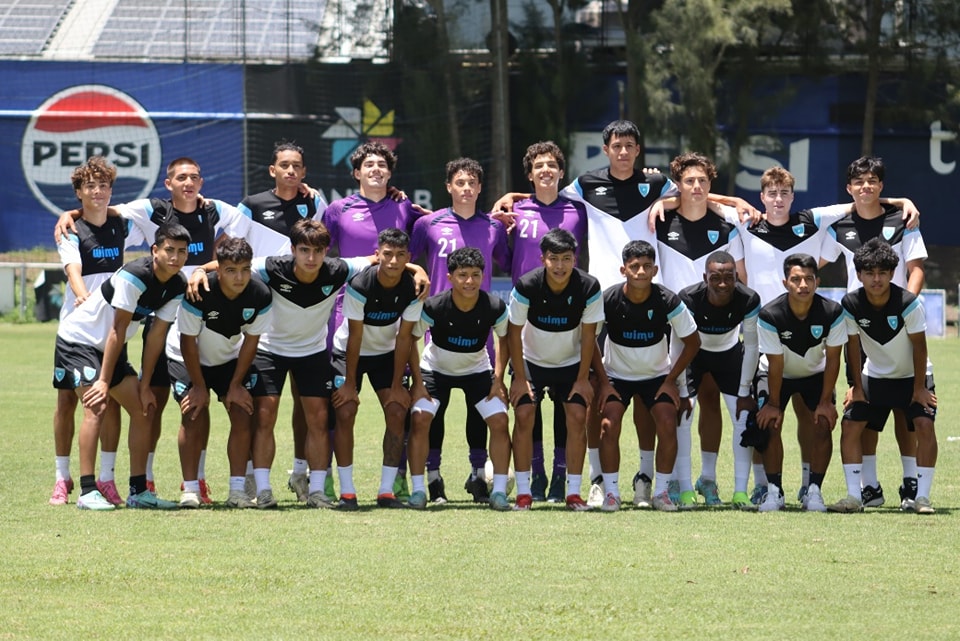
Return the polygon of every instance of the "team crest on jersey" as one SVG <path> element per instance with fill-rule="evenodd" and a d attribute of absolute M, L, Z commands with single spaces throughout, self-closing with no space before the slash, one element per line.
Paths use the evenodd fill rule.
<path fill-rule="evenodd" d="M 567 303 L 569 305 L 573 304 L 572 303 L 572 296 L 568 296 Z"/>
<path fill-rule="evenodd" d="M 57 381 L 61 382 L 64 380 L 66 373 L 64 368 L 57 367 L 55 369 L 54 376 Z"/>
<path fill-rule="evenodd" d="M 329 296 L 333 289 L 333 285 L 326 285 L 321 287 L 322 291 L 325 296 Z"/>
<path fill-rule="evenodd" d="M 646 183 L 642 183 L 638 185 L 639 192 L 643 197 L 647 197 L 650 191 L 650 185 Z"/>
<path fill-rule="evenodd" d="M 898 330 L 899 320 L 897 316 L 887 316 L 887 320 L 888 324 L 893 330 Z"/>
<path fill-rule="evenodd" d="M 720 234 L 718 230 L 707 230 L 707 235 L 708 239 L 712 244 L 716 244 L 719 240 Z"/>
<path fill-rule="evenodd" d="M 180 381 L 176 381 L 174 384 L 174 390 L 176 395 L 180 396 L 184 394 L 187 388 L 187 386 L 184 382 Z"/>
<path fill-rule="evenodd" d="M 890 226 L 884 226 L 882 229 L 882 235 L 884 239 L 888 241 L 893 238 L 895 232 L 895 228 Z"/>
<path fill-rule="evenodd" d="M 812 336 L 816 339 L 821 339 L 823 332 L 823 325 L 812 325 L 810 329 Z"/>
<path fill-rule="evenodd" d="M 93 380 L 96 375 L 97 371 L 93 368 L 86 365 L 83 369 L 83 375 L 86 380 Z"/>
<path fill-rule="evenodd" d="M 308 214 L 308 209 L 307 205 L 303 204 L 298 204 L 297 207 L 297 211 L 300 216 L 305 218 Z"/>
<path fill-rule="evenodd" d="M 256 385 L 258 381 L 259 375 L 256 373 L 250 375 L 245 385 L 245 389 L 249 390 L 253 389 Z"/>
<path fill-rule="evenodd" d="M 244 321 L 249 321 L 253 317 L 255 312 L 254 308 L 243 308 L 242 312 L 242 316 Z"/>
<path fill-rule="evenodd" d="M 803 238 L 805 235 L 805 228 L 802 223 L 793 226 L 791 228 L 794 234 L 798 237 Z"/>
<path fill-rule="evenodd" d="M 648 320 L 652 320 L 653 315 L 654 313 L 652 309 L 648 310 L 647 309 L 647 314 Z"/>

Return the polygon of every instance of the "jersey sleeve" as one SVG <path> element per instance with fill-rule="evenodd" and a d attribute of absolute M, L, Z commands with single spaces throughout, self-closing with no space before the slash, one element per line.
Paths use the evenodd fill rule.
<path fill-rule="evenodd" d="M 158 226 L 152 220 L 154 210 L 153 205 L 150 199 L 140 199 L 128 203 L 117 205 L 116 208 L 122 217 L 130 221 L 140 232 L 148 245 L 153 244 Z"/>
<path fill-rule="evenodd" d="M 830 347 L 844 346 L 847 342 L 847 337 L 848 333 L 845 319 L 846 313 L 840 313 L 831 325 L 829 333 L 826 340 L 826 345 Z"/>
<path fill-rule="evenodd" d="M 597 283 L 592 294 L 588 299 L 582 317 L 582 323 L 595 323 L 602 325 L 604 318 L 604 312 L 602 291 Z"/>
<path fill-rule="evenodd" d="M 761 316 L 758 320 L 758 337 L 759 349 L 762 354 L 767 354 L 780 355 L 784 353 L 782 344 L 776 327 L 769 323 Z"/>
<path fill-rule="evenodd" d="M 182 294 L 164 304 L 160 309 L 155 311 L 155 315 L 157 319 L 170 323 L 173 323 L 177 318 L 178 311 L 184 298 Z"/>
<path fill-rule="evenodd" d="M 423 307 L 423 302 L 418 299 L 414 299 L 404 310 L 402 316 L 402 320 L 410 322 L 418 322 L 421 318 Z"/>
<path fill-rule="evenodd" d="M 409 247 L 412 260 L 418 260 L 424 253 L 426 245 L 427 225 L 427 217 L 421 217 L 415 221 L 411 232 L 410 247 Z"/>
<path fill-rule="evenodd" d="M 61 264 L 64 268 L 70 264 L 82 264 L 82 260 L 79 249 L 79 236 L 73 233 L 69 233 L 61 237 L 60 243 L 58 245 L 58 251 Z"/>
<path fill-rule="evenodd" d="M 820 253 L 821 259 L 830 262 L 836 261 L 841 255 L 841 247 L 835 236 L 835 228 L 828 226 L 821 243 Z"/>
<path fill-rule="evenodd" d="M 852 209 L 850 203 L 845 203 L 813 208 L 810 211 L 813 217 L 814 223 L 819 230 L 824 230 L 832 225 L 839 220 L 843 219 L 851 213 Z"/>
<path fill-rule="evenodd" d="M 928 258 L 928 255 L 922 235 L 918 227 L 914 229 L 905 229 L 902 239 L 901 247 L 904 263 L 919 259 L 924 260 Z"/>
<path fill-rule="evenodd" d="M 125 220 L 127 235 L 126 233 L 124 248 L 127 249 L 137 247 L 146 243 L 148 245 L 152 244 L 152 241 L 148 242 L 140 226 L 135 225 L 131 220 Z"/>
<path fill-rule="evenodd" d="M 507 308 L 505 304 L 497 297 L 498 304 L 498 308 L 500 312 L 493 326 L 494 333 L 499 337 L 506 336 L 508 330 L 509 316 Z"/>
<path fill-rule="evenodd" d="M 202 311 L 185 299 L 180 302 L 180 310 L 178 320 L 179 328 L 181 335 L 198 336 L 202 328 Z"/>
<path fill-rule="evenodd" d="M 268 331 L 272 321 L 272 304 L 268 301 L 263 308 L 259 310 L 256 319 L 244 329 L 244 334 L 258 336 Z"/>
<path fill-rule="evenodd" d="M 525 296 L 515 287 L 511 292 L 508 310 L 508 319 L 511 324 L 522 326 L 526 323 L 529 309 L 529 299 Z"/>
<path fill-rule="evenodd" d="M 502 224 L 496 223 L 496 237 L 493 252 L 493 259 L 503 272 L 509 273 L 512 261 L 512 253 L 505 228 Z"/>
<path fill-rule="evenodd" d="M 350 320 L 357 320 L 362 321 L 364 318 L 364 308 L 366 301 L 366 296 L 362 293 L 350 285 L 348 285 L 344 293 L 342 310 L 344 318 Z"/>
<path fill-rule="evenodd" d="M 269 276 L 266 263 L 266 257 L 255 257 L 251 264 L 252 271 L 258 275 L 262 281 L 269 284 Z"/>
<path fill-rule="evenodd" d="M 247 217 L 238 209 L 222 201 L 215 200 L 214 202 L 219 214 L 218 230 L 231 237 L 244 238 L 252 247 L 254 256 L 267 256 L 289 254 L 290 238 L 258 223 Z"/>
<path fill-rule="evenodd" d="M 347 278 L 349 279 L 370 265 L 370 260 L 366 257 L 352 257 L 354 258 L 342 259 L 346 265 L 348 270 L 348 274 Z"/>
<path fill-rule="evenodd" d="M 677 336 L 683 338 L 689 336 L 697 331 L 697 325 L 692 315 L 689 310 L 678 297 L 674 296 L 673 300 L 676 304 L 668 307 L 667 317 L 670 324 Z"/>
<path fill-rule="evenodd" d="M 927 328 L 926 326 L 925 311 L 921 301 L 918 296 L 906 307 L 903 313 L 905 328 L 908 334 L 912 334 L 925 333 Z"/>

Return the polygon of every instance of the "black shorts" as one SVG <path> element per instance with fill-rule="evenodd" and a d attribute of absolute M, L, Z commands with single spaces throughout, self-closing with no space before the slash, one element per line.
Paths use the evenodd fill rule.
<path fill-rule="evenodd" d="M 226 363 L 214 366 L 206 366 L 200 365 L 206 387 L 216 393 L 221 402 L 228 392 L 230 382 L 235 372 L 237 360 L 234 359 Z M 173 359 L 169 359 L 170 385 L 172 386 L 174 398 L 179 404 L 193 385 L 184 363 Z M 254 367 L 251 367 L 243 379 L 243 385 L 248 391 L 254 389 L 259 377 Z"/>
<path fill-rule="evenodd" d="M 864 376 L 863 382 L 867 403 L 852 403 L 845 409 L 843 417 L 845 420 L 860 421 L 867 421 L 867 428 L 878 432 L 882 431 L 891 411 L 897 409 L 903 410 L 907 418 L 908 431 L 914 431 L 913 419 L 926 418 L 935 422 L 936 409 L 928 410 L 919 404 L 912 401 L 913 391 L 913 377 L 901 379 L 883 379 Z M 934 394 L 936 390 L 932 374 L 925 378 L 925 388 Z"/>
<path fill-rule="evenodd" d="M 55 346 L 53 385 L 55 389 L 74 390 L 79 387 L 86 387 L 92 385 L 98 379 L 103 361 L 103 352 L 92 346 L 68 342 L 57 336 Z M 111 388 L 117 385 L 129 376 L 137 376 L 137 371 L 128 363 L 126 344 L 121 349 L 110 383 Z"/>
<path fill-rule="evenodd" d="M 168 358 L 166 355 L 165 350 L 161 350 L 150 380 L 150 387 L 160 387 L 165 388 L 169 386 L 171 378 L 168 369 Z M 146 338 L 153 323 L 157 318 L 151 314 L 144 319 L 142 335 L 144 349 L 146 344 Z"/>
<path fill-rule="evenodd" d="M 700 349 L 687 369 L 688 387 L 691 396 L 695 395 L 704 375 L 710 373 L 722 393 L 732 396 L 739 396 L 741 375 L 743 360 L 743 345 L 739 343 L 732 348 L 723 352 L 712 352 Z"/>
<path fill-rule="evenodd" d="M 542 399 L 545 388 L 549 388 L 551 396 L 555 402 L 574 403 L 586 407 L 586 401 L 578 395 L 571 400 L 567 400 L 579 371 L 580 364 L 576 363 L 568 366 L 552 368 L 538 366 L 525 360 L 526 369 L 528 373 L 528 380 L 536 398 L 525 396 L 519 400 L 518 405 L 533 404 Z"/>
<path fill-rule="evenodd" d="M 492 382 L 492 371 L 483 372 L 460 376 L 454 376 L 438 372 L 423 370 L 422 374 L 423 382 L 431 397 L 438 399 L 442 403 L 448 402 L 451 390 L 456 389 L 463 390 L 467 406 L 472 407 L 487 397 L 490 393 Z"/>
<path fill-rule="evenodd" d="M 362 384 L 364 373 L 369 379 L 372 387 L 376 391 L 391 388 L 394 375 L 394 351 L 384 354 L 369 356 L 360 356 L 357 366 L 357 391 L 362 390 Z M 332 356 L 333 382 L 332 389 L 337 389 L 344 383 L 346 374 L 346 353 L 334 351 Z"/>
<path fill-rule="evenodd" d="M 636 395 L 642 404 L 649 410 L 657 403 L 666 403 L 673 404 L 673 400 L 668 394 L 655 395 L 667 377 L 665 375 L 650 379 L 642 380 L 634 380 L 610 379 L 611 384 L 620 396 L 621 402 L 628 408 L 632 398 Z"/>
<path fill-rule="evenodd" d="M 294 379 L 301 397 L 316 397 L 329 398 L 332 392 L 333 374 L 329 352 L 325 351 L 301 357 L 284 356 L 258 351 L 253 364 L 259 376 L 256 384 L 251 392 L 253 396 L 278 396 L 282 394 L 287 373 Z"/>
<path fill-rule="evenodd" d="M 782 378 L 780 398 L 778 404 L 781 409 L 785 408 L 787 402 L 796 394 L 800 395 L 806 407 L 811 411 L 815 411 L 820 401 L 823 385 L 823 372 L 806 377 L 795 379 Z M 757 400 L 761 408 L 769 395 L 768 380 L 767 375 L 758 375 L 756 380 Z M 835 402 L 835 392 L 833 396 Z"/>

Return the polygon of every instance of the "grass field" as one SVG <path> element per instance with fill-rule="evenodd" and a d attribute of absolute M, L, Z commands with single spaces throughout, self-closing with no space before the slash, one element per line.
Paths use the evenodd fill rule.
<path fill-rule="evenodd" d="M 0 538 L 7 550 L 0 575 L 0 639 L 159 638 L 481 639 L 558 638 L 609 639 L 944 639 L 960 637 L 960 556 L 957 544 L 960 527 L 960 436 L 954 403 L 960 392 L 960 341 L 931 341 L 940 399 L 940 456 L 932 499 L 938 514 L 926 518 L 882 507 L 859 515 L 805 514 L 793 502 L 785 512 L 763 515 L 722 509 L 669 514 L 627 509 L 615 514 L 572 514 L 557 506 L 539 504 L 529 513 L 496 513 L 470 503 L 461 486 L 468 473 L 459 399 L 449 413 L 444 471 L 451 504 L 421 512 L 372 509 L 379 473 L 381 422 L 374 398 L 365 393 L 357 426 L 357 482 L 363 508 L 358 514 L 301 509 L 284 487 L 291 456 L 290 431 L 278 426 L 278 455 L 272 479 L 282 509 L 267 512 L 212 509 L 171 513 L 88 513 L 69 507 L 47 506 L 54 475 L 51 419 L 55 396 L 49 384 L 55 325 L 0 324 L 0 436 Z M 160 494 L 175 499 L 179 482 L 175 413 L 168 411 L 156 468 Z M 225 413 L 213 407 L 214 426 L 207 469 L 216 500 L 226 498 Z M 883 434 L 880 445 L 880 475 L 889 496 L 896 497 L 900 466 L 892 433 Z M 785 485 L 790 499 L 800 482 L 795 440 L 786 437 Z M 829 503 L 844 494 L 838 447 L 823 492 Z M 637 464 L 635 438 L 625 430 L 623 474 L 627 485 Z M 733 478 L 727 439 L 719 467 L 722 496 L 729 498 Z M 121 450 L 117 478 L 126 478 L 128 460 Z"/>

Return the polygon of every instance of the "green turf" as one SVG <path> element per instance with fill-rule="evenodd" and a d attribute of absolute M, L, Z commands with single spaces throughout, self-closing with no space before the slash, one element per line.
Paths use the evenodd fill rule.
<path fill-rule="evenodd" d="M 53 479 L 52 415 L 55 397 L 49 383 L 55 325 L 0 325 L 0 436 L 0 539 L 6 546 L 0 582 L 0 639 L 127 638 L 516 639 L 520 638 L 647 639 L 943 639 L 959 637 L 960 567 L 957 552 L 960 439 L 952 401 L 960 390 L 960 341 L 930 341 L 940 396 L 940 457 L 932 499 L 939 513 L 925 518 L 884 508 L 857 515 L 804 514 L 791 502 L 785 512 L 761 515 L 722 510 L 667 514 L 627 509 L 615 514 L 576 514 L 538 503 L 530 513 L 497 513 L 470 503 L 461 486 L 468 473 L 459 399 L 450 411 L 444 471 L 451 504 L 422 512 L 373 510 L 379 472 L 380 422 L 375 399 L 365 392 L 358 424 L 356 476 L 363 510 L 351 514 L 301 509 L 284 487 L 291 454 L 289 429 L 278 427 L 278 455 L 272 479 L 281 509 L 270 512 L 211 509 L 174 513 L 87 513 L 70 506 L 47 506 Z M 176 499 L 179 480 L 174 413 L 169 412 L 156 466 L 160 494 Z M 216 500 L 226 496 L 225 417 L 217 406 L 207 470 Z M 884 433 L 880 443 L 880 474 L 889 495 L 895 499 L 900 467 L 892 434 Z M 791 500 L 800 481 L 796 443 L 787 437 L 785 485 Z M 635 436 L 624 430 L 622 472 L 627 486 L 637 464 Z M 828 475 L 823 494 L 829 503 L 844 494 L 838 456 Z M 727 435 L 719 464 L 721 495 L 729 499 L 732 471 Z M 120 451 L 117 474 L 124 479 L 129 459 Z"/>

